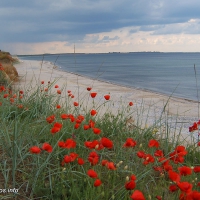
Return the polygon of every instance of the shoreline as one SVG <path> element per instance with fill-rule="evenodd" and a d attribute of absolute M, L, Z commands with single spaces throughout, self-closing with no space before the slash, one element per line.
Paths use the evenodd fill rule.
<path fill-rule="evenodd" d="M 24 82 L 30 82 L 34 75 L 37 80 L 44 80 L 46 84 L 50 78 L 54 80 L 59 78 L 59 80 L 55 83 L 61 86 L 66 84 L 67 88 L 73 92 L 76 98 L 80 94 L 85 94 L 87 87 L 92 87 L 94 91 L 100 93 L 96 99 L 100 102 L 103 100 L 101 96 L 109 93 L 113 101 L 117 104 L 114 109 L 117 110 L 121 100 L 123 100 L 123 103 L 127 103 L 131 101 L 139 108 L 145 105 L 145 111 L 144 115 L 149 118 L 148 124 L 151 124 L 155 122 L 156 118 L 158 119 L 166 103 L 167 103 L 166 110 L 167 115 L 172 117 L 171 121 L 176 124 L 174 126 L 183 126 L 184 130 L 180 131 L 186 136 L 190 136 L 189 135 L 188 127 L 192 125 L 194 121 L 198 121 L 198 102 L 193 101 L 182 98 L 179 98 L 145 90 L 129 87 L 127 87 L 106 81 L 99 80 L 94 78 L 87 77 L 76 73 L 63 71 L 57 66 L 57 68 L 50 62 L 44 60 L 42 64 L 41 61 L 26 60 L 22 60 L 20 63 L 15 65 L 16 68 L 22 80 L 16 84 L 23 86 L 28 84 Z M 26 77 L 23 76 L 26 74 Z"/>

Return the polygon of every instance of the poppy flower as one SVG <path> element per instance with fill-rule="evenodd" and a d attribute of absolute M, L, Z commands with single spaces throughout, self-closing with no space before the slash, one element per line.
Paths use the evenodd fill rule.
<path fill-rule="evenodd" d="M 61 94 L 61 90 L 57 90 L 57 93 L 60 94 Z"/>
<path fill-rule="evenodd" d="M 87 90 L 90 91 L 91 91 L 92 88 L 91 87 L 87 87 Z"/>
<path fill-rule="evenodd" d="M 192 173 L 192 169 L 191 168 L 186 166 L 181 166 L 183 167 L 179 167 L 178 169 L 180 173 L 180 175 L 184 176 L 189 175 L 193 174 Z"/>
<path fill-rule="evenodd" d="M 95 124 L 95 122 L 91 120 L 89 120 L 89 124 L 90 128 L 94 128 Z"/>
<path fill-rule="evenodd" d="M 98 174 L 93 170 L 91 169 L 87 171 L 88 176 L 92 178 L 97 178 L 98 176 Z"/>
<path fill-rule="evenodd" d="M 176 184 L 173 184 L 169 186 L 169 190 L 170 192 L 174 192 L 178 190 L 178 188 Z"/>
<path fill-rule="evenodd" d="M 101 164 L 102 166 L 106 166 L 106 165 L 108 162 L 108 160 L 102 160 Z"/>
<path fill-rule="evenodd" d="M 180 182 L 180 175 L 177 173 L 171 170 L 169 171 L 168 172 L 169 179 L 177 183 L 178 182 Z"/>
<path fill-rule="evenodd" d="M 95 152 L 93 151 L 92 153 L 91 151 L 88 157 L 88 161 L 92 164 L 90 165 L 96 165 L 98 163 L 99 159 L 99 155 Z"/>
<path fill-rule="evenodd" d="M 96 134 L 100 134 L 101 132 L 102 131 L 98 128 L 93 128 L 93 133 Z"/>
<path fill-rule="evenodd" d="M 94 186 L 97 187 L 101 185 L 102 183 L 103 182 L 99 179 L 96 179 L 94 183 Z"/>
<path fill-rule="evenodd" d="M 136 180 L 136 176 L 135 175 L 131 175 L 130 177 L 130 181 L 131 180 L 135 181 Z"/>
<path fill-rule="evenodd" d="M 51 145 L 48 143 L 44 143 L 42 147 L 42 149 L 50 153 L 51 153 L 53 149 Z"/>
<path fill-rule="evenodd" d="M 67 155 L 64 156 L 64 161 L 65 163 L 69 163 L 73 161 L 72 160 L 71 156 Z"/>
<path fill-rule="evenodd" d="M 133 102 L 129 102 L 129 106 L 133 106 Z"/>
<path fill-rule="evenodd" d="M 74 129 L 78 129 L 80 126 L 79 122 L 78 124 L 77 122 L 74 126 Z"/>
<path fill-rule="evenodd" d="M 58 146 L 62 148 L 66 147 L 65 146 L 65 142 L 63 141 L 58 141 Z"/>
<path fill-rule="evenodd" d="M 143 164 L 146 165 L 147 165 L 154 162 L 155 161 L 154 157 L 150 154 L 146 154 L 144 157 L 145 160 L 144 160 Z"/>
<path fill-rule="evenodd" d="M 55 119 L 55 117 L 56 116 L 52 115 L 48 117 L 47 116 L 46 120 L 48 123 L 52 123 Z"/>
<path fill-rule="evenodd" d="M 112 162 L 108 162 L 107 161 L 106 166 L 109 170 L 116 170 L 115 164 Z"/>
<path fill-rule="evenodd" d="M 35 146 L 32 147 L 28 150 L 33 154 L 37 154 L 41 153 L 41 149 L 39 147 Z"/>
<path fill-rule="evenodd" d="M 133 190 L 136 186 L 136 185 L 135 181 L 131 180 L 132 181 L 127 182 L 125 185 L 126 190 Z"/>
<path fill-rule="evenodd" d="M 90 127 L 89 125 L 85 125 L 83 126 L 84 130 L 88 130 Z"/>
<path fill-rule="evenodd" d="M 186 193 L 188 193 L 192 191 L 192 184 L 191 184 L 187 182 L 178 182 L 177 184 L 180 190 Z"/>
<path fill-rule="evenodd" d="M 82 158 L 78 158 L 77 162 L 78 162 L 79 165 L 83 165 L 85 162 Z"/>
<path fill-rule="evenodd" d="M 41 81 L 41 84 L 44 84 L 44 81 Z"/>
<path fill-rule="evenodd" d="M 145 200 L 145 198 L 142 192 L 138 190 L 135 190 L 131 196 L 129 197 L 133 200 Z"/>
<path fill-rule="evenodd" d="M 138 151 L 137 154 L 138 157 L 140 158 L 144 158 L 146 154 L 144 154 L 146 153 L 142 151 Z"/>
<path fill-rule="evenodd" d="M 24 94 L 24 93 L 21 89 L 19 92 L 20 94 Z"/>
<path fill-rule="evenodd" d="M 59 104 L 55 107 L 58 109 L 62 108 L 61 107 Z"/>
<path fill-rule="evenodd" d="M 95 98 L 97 94 L 96 92 L 93 92 L 89 94 L 92 96 L 90 97 Z"/>
<path fill-rule="evenodd" d="M 200 146 L 200 140 L 197 144 L 197 146 Z"/>
<path fill-rule="evenodd" d="M 103 97 L 107 100 L 111 99 L 110 98 L 110 95 L 106 95 Z"/>
<path fill-rule="evenodd" d="M 74 106 L 78 106 L 80 104 L 78 102 L 74 102 Z"/>
<path fill-rule="evenodd" d="M 90 114 L 93 116 L 97 114 L 96 110 L 91 110 Z"/>
<path fill-rule="evenodd" d="M 10 95 L 8 94 L 4 94 L 4 96 L 2 97 L 6 98 Z"/>
<path fill-rule="evenodd" d="M 105 137 L 103 137 L 100 141 L 102 145 L 106 148 L 111 149 L 113 148 L 113 142 L 109 139 Z"/>
<path fill-rule="evenodd" d="M 158 200 L 162 200 L 162 197 L 160 196 L 156 196 L 156 199 Z"/>
<path fill-rule="evenodd" d="M 158 148 L 159 146 L 159 142 L 156 140 L 153 139 L 149 141 L 148 145 L 151 149 L 151 147 L 155 147 Z"/>
<path fill-rule="evenodd" d="M 98 140 L 93 140 L 95 141 L 87 141 L 84 143 L 86 147 L 90 149 L 94 149 L 97 144 L 98 146 L 99 142 Z"/>
<path fill-rule="evenodd" d="M 195 173 L 199 173 L 200 171 L 200 166 L 195 166 L 193 170 Z"/>
<path fill-rule="evenodd" d="M 66 114 L 61 114 L 61 118 L 64 120 L 68 118 L 68 115 Z"/>
<path fill-rule="evenodd" d="M 164 154 L 162 150 L 157 150 L 154 152 L 154 156 L 159 157 L 163 157 L 164 155 Z"/>
<path fill-rule="evenodd" d="M 47 92 L 48 90 L 48 88 L 46 88 L 43 90 Z"/>
<path fill-rule="evenodd" d="M 123 144 L 123 147 L 135 147 L 137 143 L 136 142 L 136 141 L 131 138 L 127 138 L 126 142 Z"/>
<path fill-rule="evenodd" d="M 72 139 L 67 139 L 65 143 L 65 148 L 70 149 L 71 148 L 75 148 L 76 146 L 76 142 Z"/>
<path fill-rule="evenodd" d="M 70 156 L 73 162 L 78 156 L 78 154 L 73 152 L 72 153 L 71 151 Z"/>
<path fill-rule="evenodd" d="M 71 93 L 71 90 L 66 91 L 69 93 Z"/>
<path fill-rule="evenodd" d="M 59 86 L 57 85 L 55 85 L 55 88 L 59 88 Z"/>

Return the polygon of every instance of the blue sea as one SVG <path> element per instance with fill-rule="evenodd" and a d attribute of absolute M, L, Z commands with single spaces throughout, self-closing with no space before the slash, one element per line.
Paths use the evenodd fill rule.
<path fill-rule="evenodd" d="M 23 60 L 35 60 L 42 61 L 42 60 L 51 62 L 60 68 L 61 70 L 74 73 L 93 78 L 114 83 L 120 85 L 141 89 L 169 95 L 173 94 L 174 97 L 178 97 L 190 100 L 198 101 L 198 96 L 200 96 L 200 89 L 196 90 L 200 87 L 200 53 L 172 53 L 150 52 L 135 52 L 133 53 L 116 53 L 84 54 L 56 54 L 34 55 L 18 55 L 19 59 Z M 196 69 L 196 79 L 195 76 L 194 64 Z"/>

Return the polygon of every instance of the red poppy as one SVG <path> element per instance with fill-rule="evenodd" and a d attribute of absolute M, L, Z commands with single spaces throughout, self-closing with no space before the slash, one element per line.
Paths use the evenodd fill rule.
<path fill-rule="evenodd" d="M 156 196 L 156 199 L 158 200 L 162 200 L 162 197 L 160 196 Z"/>
<path fill-rule="evenodd" d="M 70 149 L 71 148 L 75 148 L 76 146 L 76 142 L 72 139 L 67 139 L 65 143 L 65 148 Z"/>
<path fill-rule="evenodd" d="M 146 153 L 142 151 L 138 151 L 137 154 L 138 157 L 140 158 L 144 158 L 146 154 L 144 154 Z"/>
<path fill-rule="evenodd" d="M 4 94 L 4 96 L 2 97 L 6 98 L 10 95 L 8 94 Z"/>
<path fill-rule="evenodd" d="M 200 171 L 200 166 L 195 166 L 193 170 L 195 173 L 199 173 Z"/>
<path fill-rule="evenodd" d="M 78 129 L 80 126 L 79 122 L 78 124 L 77 122 L 74 126 L 74 129 Z"/>
<path fill-rule="evenodd" d="M 125 185 L 126 190 L 133 190 L 136 186 L 136 185 L 135 181 L 131 180 L 132 181 L 127 182 Z"/>
<path fill-rule="evenodd" d="M 133 106 L 133 102 L 129 102 L 129 106 Z"/>
<path fill-rule="evenodd" d="M 21 89 L 19 92 L 20 94 L 24 94 L 24 93 Z"/>
<path fill-rule="evenodd" d="M 58 146 L 62 148 L 66 147 L 65 146 L 65 142 L 63 141 L 58 141 Z"/>
<path fill-rule="evenodd" d="M 116 170 L 115 164 L 112 162 L 108 162 L 107 161 L 106 166 L 109 170 Z"/>
<path fill-rule="evenodd" d="M 188 193 L 192 191 L 192 184 L 191 184 L 187 182 L 178 182 L 177 184 L 180 190 L 186 193 Z"/>
<path fill-rule="evenodd" d="M 131 175 L 130 177 L 130 181 L 131 180 L 135 181 L 136 180 L 136 176 L 135 175 Z"/>
<path fill-rule="evenodd" d="M 77 161 L 79 165 L 83 165 L 85 162 L 82 158 L 78 158 L 78 161 Z"/>
<path fill-rule="evenodd" d="M 164 154 L 162 150 L 157 150 L 154 152 L 154 156 L 159 157 L 163 157 L 164 155 Z"/>
<path fill-rule="evenodd" d="M 46 88 L 43 90 L 47 92 L 48 90 L 48 88 Z"/>
<path fill-rule="evenodd" d="M 147 165 L 154 162 L 155 161 L 154 157 L 150 154 L 146 154 L 144 157 L 145 160 L 144 160 L 143 164 L 146 165 Z"/>
<path fill-rule="evenodd" d="M 95 152 L 93 151 L 92 153 L 91 151 L 88 157 L 88 161 L 92 164 L 90 165 L 96 165 L 98 163 L 99 159 L 99 155 Z"/>
<path fill-rule="evenodd" d="M 90 149 L 94 149 L 96 146 L 97 144 L 98 146 L 99 142 L 98 140 L 93 140 L 95 141 L 90 142 L 92 141 L 87 141 L 84 143 L 86 147 Z"/>
<path fill-rule="evenodd" d="M 112 149 L 113 147 L 113 142 L 109 139 L 105 137 L 103 137 L 100 141 L 100 142 L 105 148 Z"/>
<path fill-rule="evenodd" d="M 94 128 L 95 124 L 95 122 L 91 120 L 89 120 L 89 124 L 90 128 Z"/>
<path fill-rule="evenodd" d="M 189 175 L 193 174 L 192 173 L 192 169 L 191 168 L 186 166 L 181 166 L 183 167 L 179 167 L 178 169 L 180 173 L 180 175 L 184 176 Z"/>
<path fill-rule="evenodd" d="M 44 81 L 41 81 L 41 84 L 44 84 Z"/>
<path fill-rule="evenodd" d="M 90 91 L 91 91 L 92 88 L 91 87 L 87 87 L 87 90 Z"/>
<path fill-rule="evenodd" d="M 98 128 L 93 128 L 93 133 L 96 134 L 100 134 L 101 132 L 102 131 Z"/>
<path fill-rule="evenodd" d="M 173 184 L 169 186 L 169 188 L 170 192 L 174 192 L 178 190 L 178 188 L 176 184 Z"/>
<path fill-rule="evenodd" d="M 78 106 L 80 104 L 78 102 L 74 102 L 74 106 Z"/>
<path fill-rule="evenodd" d="M 71 90 L 66 91 L 69 93 L 71 93 Z"/>
<path fill-rule="evenodd" d="M 61 117 L 63 120 L 68 118 L 70 117 L 66 114 L 61 114 Z"/>
<path fill-rule="evenodd" d="M 151 147 L 155 147 L 158 148 L 159 146 L 159 142 L 156 140 L 153 139 L 149 141 L 148 145 L 151 149 Z"/>
<path fill-rule="evenodd" d="M 111 99 L 110 98 L 110 95 L 106 95 L 103 97 L 107 100 Z"/>
<path fill-rule="evenodd" d="M 187 195 L 187 198 L 193 200 L 200 200 L 200 192 L 196 191 L 193 191 Z"/>
<path fill-rule="evenodd" d="M 51 145 L 48 143 L 44 143 L 42 147 L 42 149 L 50 153 L 51 153 L 53 149 Z"/>
<path fill-rule="evenodd" d="M 97 187 L 101 185 L 102 183 L 103 182 L 99 179 L 96 179 L 94 183 L 94 186 Z"/>
<path fill-rule="evenodd" d="M 54 126 L 51 130 L 51 133 L 54 133 L 59 132 L 62 127 L 62 124 L 57 122 L 56 123 L 55 121 Z"/>
<path fill-rule="evenodd" d="M 92 178 L 97 178 L 98 176 L 98 174 L 93 170 L 91 169 L 87 171 L 88 176 Z"/>
<path fill-rule="evenodd" d="M 169 171 L 168 172 L 169 179 L 177 183 L 180 182 L 180 175 L 177 173 L 171 170 Z"/>
<path fill-rule="evenodd" d="M 145 198 L 142 192 L 138 190 L 135 190 L 131 196 L 130 196 L 132 200 L 145 200 Z"/>
<path fill-rule="evenodd" d="M 135 147 L 137 143 L 136 141 L 131 138 L 127 138 L 126 142 L 123 144 L 123 147 Z"/>
<path fill-rule="evenodd" d="M 93 92 L 89 94 L 92 96 L 90 97 L 95 98 L 97 94 L 96 92 Z"/>
<path fill-rule="evenodd" d="M 108 162 L 108 160 L 102 160 L 101 164 L 103 165 L 101 166 L 106 166 L 106 165 Z"/>
<path fill-rule="evenodd" d="M 91 110 L 90 114 L 93 116 L 97 114 L 96 110 Z"/>
<path fill-rule="evenodd" d="M 73 161 L 72 160 L 71 156 L 67 155 L 64 156 L 64 161 L 65 163 L 69 163 Z"/>
<path fill-rule="evenodd" d="M 73 162 L 78 156 L 78 154 L 73 152 L 72 153 L 71 151 L 70 156 Z"/>
<path fill-rule="evenodd" d="M 48 117 L 47 116 L 46 120 L 48 123 L 52 123 L 55 119 L 55 117 L 56 116 L 52 115 Z"/>
<path fill-rule="evenodd" d="M 200 141 L 196 144 L 199 146 L 200 146 Z"/>
<path fill-rule="evenodd" d="M 59 88 L 59 86 L 57 85 L 55 85 L 55 88 Z"/>
<path fill-rule="evenodd" d="M 74 98 L 74 95 L 71 95 L 71 98 Z"/>
<path fill-rule="evenodd" d="M 85 125 L 83 126 L 84 130 L 88 130 L 90 127 L 89 125 Z"/>
<path fill-rule="evenodd" d="M 61 94 L 61 90 L 57 90 L 57 93 L 60 94 Z"/>
<path fill-rule="evenodd" d="M 59 104 L 55 107 L 58 109 L 62 108 L 61 107 Z"/>
<path fill-rule="evenodd" d="M 39 147 L 35 146 L 32 147 L 28 150 L 33 154 L 37 154 L 41 153 L 41 149 Z"/>

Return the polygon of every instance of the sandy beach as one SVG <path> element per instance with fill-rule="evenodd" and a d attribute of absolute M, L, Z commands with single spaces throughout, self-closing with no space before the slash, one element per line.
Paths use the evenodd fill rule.
<path fill-rule="evenodd" d="M 110 94 L 111 100 L 115 103 L 112 108 L 113 113 L 117 112 L 120 106 L 127 105 L 131 100 L 134 104 L 134 107 L 138 109 L 143 108 L 141 119 L 143 126 L 148 125 L 152 125 L 155 121 L 159 119 L 164 107 L 167 103 L 164 114 L 168 119 L 170 125 L 174 131 L 179 132 L 181 131 L 181 135 L 190 139 L 190 134 L 188 130 L 189 126 L 192 126 L 193 122 L 198 121 L 198 103 L 193 101 L 173 97 L 173 95 L 170 97 L 165 95 L 152 92 L 148 91 L 125 87 L 118 85 L 102 81 L 92 79 L 75 74 L 61 71 L 61 70 L 54 66 L 49 62 L 43 61 L 45 62 L 26 60 L 24 60 L 19 63 L 14 65 L 18 72 L 20 81 L 14 84 L 16 87 L 20 87 L 21 89 L 25 89 L 27 85 L 31 82 L 32 88 L 42 81 L 44 81 L 46 85 L 48 81 L 52 82 L 56 80 L 56 84 L 60 86 L 60 87 L 65 86 L 65 91 L 71 90 L 75 97 L 73 101 L 77 101 L 84 98 L 84 96 L 89 92 L 85 89 L 88 87 L 92 87 L 94 92 L 97 92 L 98 94 L 95 100 L 97 100 L 99 105 L 104 101 L 103 95 Z M 133 124 L 134 119 L 138 118 L 138 113 L 131 115 Z M 104 111 L 108 109 L 106 106 Z"/>

